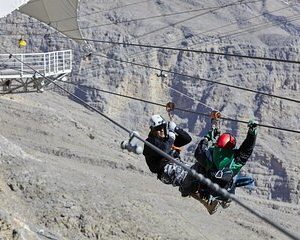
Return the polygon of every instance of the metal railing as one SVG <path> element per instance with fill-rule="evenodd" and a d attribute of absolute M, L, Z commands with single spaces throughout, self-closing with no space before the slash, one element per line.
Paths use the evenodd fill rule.
<path fill-rule="evenodd" d="M 72 50 L 66 50 L 62 51 L 58 51 L 43 53 L 36 53 L 14 54 L 14 59 L 8 54 L 0 54 L 0 79 L 16 79 L 31 78 L 34 74 L 34 69 L 40 73 L 46 76 L 53 76 L 66 73 L 70 73 L 72 69 Z M 15 58 L 22 60 L 18 62 Z"/>

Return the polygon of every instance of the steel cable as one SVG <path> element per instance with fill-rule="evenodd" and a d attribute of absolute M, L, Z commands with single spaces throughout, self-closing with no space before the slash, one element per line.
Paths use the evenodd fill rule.
<path fill-rule="evenodd" d="M 220 85 L 226 86 L 228 87 L 237 89 L 254 93 L 280 99 L 289 101 L 297 103 L 300 103 L 300 100 L 285 97 L 272 94 L 255 90 L 230 84 L 225 83 L 207 79 L 186 74 L 180 73 L 173 71 L 156 67 L 151 66 L 139 63 L 118 59 L 108 57 L 100 54 L 96 54 L 94 53 L 95 56 L 99 56 L 105 58 L 115 61 L 133 65 L 146 68 L 173 74 L 176 75 L 190 78 L 215 84 Z"/>
<path fill-rule="evenodd" d="M 279 62 L 296 64 L 300 64 L 300 61 L 294 60 L 289 60 L 274 58 L 267 57 L 253 56 L 248 55 L 236 54 L 217 52 L 208 51 L 202 50 L 190 49 L 171 47 L 154 45 L 146 44 L 131 43 L 125 42 L 121 42 L 106 40 L 100 40 L 84 38 L 73 38 L 71 39 L 78 40 L 84 40 L 82 41 L 101 43 L 116 45 L 121 45 L 125 47 L 128 46 L 139 47 L 156 49 L 165 50 L 179 51 L 184 52 L 188 52 L 205 54 L 222 56 L 229 57 L 243 58 L 250 59 L 262 60 L 266 61 Z"/>
<path fill-rule="evenodd" d="M 57 80 L 57 81 L 68 84 L 74 85 L 78 87 L 78 89 L 83 88 L 94 90 L 113 95 L 125 98 L 142 102 L 166 108 L 166 104 L 156 102 L 144 99 L 139 98 L 134 96 L 130 96 L 114 92 L 108 90 L 100 89 L 100 88 L 83 85 L 72 82 L 67 81 Z M 266 128 L 270 128 L 278 130 L 296 133 L 300 133 L 300 131 L 284 128 L 274 126 L 270 125 L 267 125 L 259 123 L 258 126 Z M 211 114 L 195 111 L 177 107 L 175 107 L 174 110 L 200 115 L 210 118 Z M 235 119 L 227 117 L 222 117 L 220 118 L 227 121 L 231 121 L 235 122 L 248 124 L 248 121 L 238 120 L 240 119 Z"/>

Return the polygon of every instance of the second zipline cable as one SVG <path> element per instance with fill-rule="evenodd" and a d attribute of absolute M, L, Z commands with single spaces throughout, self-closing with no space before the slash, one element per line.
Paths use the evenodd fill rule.
<path fill-rule="evenodd" d="M 199 80 L 214 84 L 225 86 L 229 87 L 258 94 L 263 95 L 270 97 L 276 98 L 293 102 L 300 103 L 300 100 L 296 99 L 289 98 L 272 94 L 251 89 L 230 84 L 225 83 L 207 79 L 176 72 L 171 70 L 163 69 L 139 63 L 132 62 L 125 60 L 117 59 L 108 57 L 101 54 L 93 53 L 96 57 L 97 56 L 111 60 L 128 64 L 141 67 L 155 70 L 164 72 L 169 73 L 180 76 Z"/>
<path fill-rule="evenodd" d="M 71 82 L 68 81 L 56 80 L 63 83 L 70 84 L 76 86 L 80 91 L 82 87 L 83 88 L 94 90 L 113 95 L 138 101 L 154 105 L 164 107 L 165 109 L 166 105 L 166 104 L 156 102 L 132 96 L 130 96 L 102 89 L 94 87 L 78 84 Z M 267 128 L 275 129 L 283 131 L 296 133 L 300 133 L 300 131 L 296 130 L 278 127 L 259 123 L 258 126 L 262 127 Z M 173 108 L 179 111 L 186 112 L 198 115 L 206 116 L 207 117 L 211 117 L 211 114 L 185 109 L 177 107 Z M 224 120 L 248 124 L 248 121 L 238 120 L 240 119 L 235 119 L 227 117 L 223 117 L 219 118 Z"/>

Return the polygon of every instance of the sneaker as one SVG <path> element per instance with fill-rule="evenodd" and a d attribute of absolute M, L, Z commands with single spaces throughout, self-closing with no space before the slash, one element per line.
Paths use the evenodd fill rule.
<path fill-rule="evenodd" d="M 229 207 L 231 203 L 231 202 L 230 198 L 229 200 L 223 201 L 220 202 L 220 206 L 221 205 L 223 209 L 225 209 Z"/>
<path fill-rule="evenodd" d="M 180 187 L 179 188 L 180 193 L 181 191 L 181 196 L 183 197 L 187 197 L 191 194 L 190 193 L 189 191 L 185 191 L 184 188 Z"/>
<path fill-rule="evenodd" d="M 205 207 L 211 216 L 213 214 L 217 211 L 217 209 L 219 206 L 219 201 L 217 200 L 213 200 L 203 199 L 204 198 L 198 200 L 205 206 Z"/>
<path fill-rule="evenodd" d="M 217 200 L 213 200 L 213 201 L 209 203 L 206 207 L 210 215 L 213 215 L 217 210 L 219 205 L 219 201 Z"/>

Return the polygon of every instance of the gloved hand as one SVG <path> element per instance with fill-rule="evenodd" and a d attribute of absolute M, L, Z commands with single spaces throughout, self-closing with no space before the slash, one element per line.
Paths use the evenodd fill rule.
<path fill-rule="evenodd" d="M 207 137 L 204 137 L 200 142 L 202 151 L 206 151 L 208 148 L 209 142 L 208 144 L 209 140 Z"/>
<path fill-rule="evenodd" d="M 220 130 L 217 128 L 213 128 L 213 129 L 209 131 L 205 137 L 210 141 L 212 141 L 213 141 L 213 143 L 220 134 Z"/>
<path fill-rule="evenodd" d="M 171 121 L 169 121 L 168 124 L 168 133 L 169 137 L 173 138 L 175 140 L 176 137 L 175 132 L 176 126 L 175 122 Z"/>
<path fill-rule="evenodd" d="M 172 132 L 175 132 L 176 126 L 175 122 L 171 121 L 169 121 L 168 124 L 168 130 Z"/>
<path fill-rule="evenodd" d="M 175 140 L 176 136 L 174 132 L 170 131 L 169 130 L 168 135 L 169 137 Z"/>
<path fill-rule="evenodd" d="M 256 134 L 257 136 L 258 128 L 257 130 L 258 122 L 252 119 L 253 120 L 249 120 L 248 125 L 248 129 L 249 127 L 248 133 L 255 136 Z"/>

